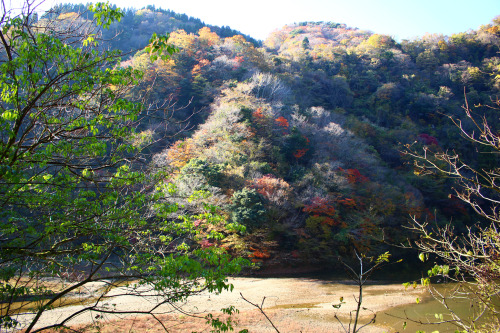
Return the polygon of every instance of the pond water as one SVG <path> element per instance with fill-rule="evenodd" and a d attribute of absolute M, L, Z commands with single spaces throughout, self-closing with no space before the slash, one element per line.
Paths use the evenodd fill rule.
<path fill-rule="evenodd" d="M 401 330 L 406 326 L 406 332 L 415 332 L 419 330 L 427 332 L 454 332 L 457 330 L 464 330 L 454 322 L 449 310 L 441 303 L 444 299 L 449 308 L 460 318 L 468 320 L 471 318 L 477 318 L 479 309 L 478 305 L 472 299 L 469 295 L 458 292 L 459 285 L 455 283 L 444 283 L 442 284 L 432 284 L 431 289 L 436 298 L 428 291 L 417 303 L 394 307 L 386 311 L 377 313 L 377 325 L 387 327 L 389 332 Z M 497 320 L 499 319 L 490 314 L 486 313 L 477 320 L 477 325 L 482 325 L 493 319 Z M 433 324 L 440 321 L 452 321 L 447 323 Z M 500 307 L 500 303 L 497 297 L 495 305 Z"/>
<path fill-rule="evenodd" d="M 430 292 L 426 292 L 419 297 L 418 304 L 416 298 L 414 303 L 392 307 L 388 310 L 377 312 L 376 322 L 376 326 L 387 328 L 387 332 L 409 332 L 424 331 L 429 333 L 437 331 L 442 332 L 454 332 L 461 329 L 457 324 L 452 322 L 437 324 L 431 324 L 441 321 L 452 321 L 452 317 L 444 305 L 439 301 L 443 299 L 439 295 L 444 296 L 446 303 L 449 307 L 459 318 L 467 319 L 477 316 L 479 309 L 478 305 L 471 301 L 472 296 L 463 293 L 457 292 L 459 285 L 455 283 L 432 283 L 431 288 L 435 297 Z M 379 286 L 401 284 L 401 289 L 404 291 L 403 282 L 411 281 L 410 275 L 397 278 L 397 274 L 393 274 L 386 280 L 382 280 L 379 274 L 375 280 L 367 284 L 371 286 Z M 337 283 L 341 280 L 340 274 L 331 275 L 323 274 L 319 274 L 314 277 Z M 491 314 L 485 314 L 477 321 L 478 325 L 482 325 L 493 320 L 497 323 L 500 319 Z M 493 301 L 497 311 L 500 311 L 500 297 L 497 296 Z M 370 297 L 370 293 L 367 293 L 363 296 L 365 301 Z M 410 285 L 409 289 L 413 289 Z"/>

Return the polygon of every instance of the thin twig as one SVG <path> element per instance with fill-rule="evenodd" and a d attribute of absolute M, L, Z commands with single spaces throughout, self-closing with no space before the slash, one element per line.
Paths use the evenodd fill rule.
<path fill-rule="evenodd" d="M 240 291 L 240 296 L 241 296 L 243 300 L 255 307 L 263 314 L 269 323 L 270 323 L 277 333 L 281 333 L 280 332 L 273 322 L 267 315 L 263 309 L 264 304 L 266 297 L 263 297 L 260 307 L 258 304 L 253 303 L 244 297 Z"/>

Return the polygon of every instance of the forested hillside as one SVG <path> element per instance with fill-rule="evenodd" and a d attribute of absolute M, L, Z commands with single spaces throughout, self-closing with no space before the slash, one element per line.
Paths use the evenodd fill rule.
<path fill-rule="evenodd" d="M 473 222 L 467 208 L 454 196 L 450 180 L 438 177 L 421 177 L 412 160 L 404 156 L 405 144 L 417 149 L 426 147 L 432 151 L 455 149 L 484 167 L 494 165 L 498 156 L 457 143 L 461 137 L 446 115 L 460 116 L 466 98 L 469 105 L 487 104 L 498 95 L 500 87 L 500 19 L 475 30 L 450 36 L 428 35 L 398 43 L 390 37 L 332 22 L 304 22 L 292 24 L 271 33 L 262 45 L 230 29 L 204 25 L 200 20 L 149 6 L 140 10 L 127 9 L 121 22 L 113 24 L 104 36 L 110 40 L 104 46 L 125 51 L 144 47 L 151 33 L 171 32 L 169 40 L 180 51 L 166 61 L 149 62 L 149 53 L 144 49 L 122 60 L 121 67 L 131 66 L 144 72 L 143 81 L 135 88 L 134 95 L 148 95 L 148 103 L 154 104 L 169 99 L 176 110 L 172 121 L 189 120 L 189 128 L 176 138 L 161 141 L 151 148 L 156 154 L 151 162 L 168 170 L 168 184 L 177 190 L 170 201 L 181 204 L 182 213 L 200 213 L 207 204 L 219 207 L 225 219 L 236 227 L 223 241 L 211 236 L 214 226 L 205 225 L 203 219 L 195 222 L 201 233 L 200 244 L 222 246 L 231 252 L 268 265 L 330 262 L 357 249 L 363 252 L 382 252 L 412 236 L 403 229 L 411 215 L 443 224 L 452 221 L 460 229 Z M 142 132 L 154 138 L 169 134 L 168 130 L 158 131 L 152 123 L 140 125 Z M 73 11 L 81 10 L 81 6 L 63 5 L 63 19 L 70 19 Z"/>
<path fill-rule="evenodd" d="M 485 167 L 496 162 L 497 156 L 456 144 L 461 137 L 446 115 L 461 115 L 466 96 L 469 105 L 488 104 L 500 89 L 499 20 L 476 30 L 451 36 L 427 35 L 419 39 L 398 43 L 390 37 L 348 27 L 338 23 L 307 22 L 286 26 L 270 35 L 261 49 L 240 36 L 223 38 L 205 26 L 195 34 L 180 30 L 172 33 L 169 41 L 181 50 L 168 62 L 157 61 L 153 66 L 142 64 L 147 55 L 141 51 L 125 64 L 146 70 L 146 79 L 140 89 L 148 89 L 154 81 L 152 100 L 171 95 L 178 104 L 189 106 L 179 116 L 198 111 L 192 119 L 195 129 L 154 157 L 154 162 L 171 168 L 171 183 L 188 196 L 197 193 L 197 198 L 185 203 L 185 210 L 195 211 L 208 201 L 221 207 L 231 222 L 246 226 L 247 233 L 234 233 L 229 243 L 218 244 L 259 261 L 294 263 L 329 260 L 348 253 L 354 248 L 381 251 L 410 237 L 403 227 L 411 215 L 445 224 L 451 220 L 459 229 L 472 222 L 467 209 L 453 194 L 450 181 L 443 178 L 421 177 L 403 153 L 406 144 L 438 151 L 456 149 Z M 217 244 L 207 235 L 206 243 Z"/>
<path fill-rule="evenodd" d="M 228 276 L 259 273 L 266 274 L 326 271 L 331 274 L 343 265 L 360 289 L 349 317 L 354 332 L 360 316 L 363 286 L 372 273 L 394 259 L 399 269 L 383 271 L 385 279 L 395 271 L 420 275 L 419 260 L 430 268 L 420 281 L 445 308 L 445 315 L 436 312 L 435 318 L 467 332 L 485 328 L 498 332 L 500 276 L 499 196 L 500 16 L 478 29 L 450 36 L 434 35 L 399 42 L 387 36 L 332 22 L 304 22 L 291 24 L 271 33 L 265 41 L 256 41 L 227 27 L 208 26 L 196 18 L 153 7 L 123 11 L 109 4 L 61 5 L 40 15 L 38 1 L 26 0 L 17 11 L 0 2 L 0 219 L 0 330 L 31 332 L 47 330 L 100 331 L 109 316 L 145 315 L 166 330 L 166 321 L 196 317 L 215 332 L 232 331 L 237 308 L 226 303 L 219 316 L 191 306 L 189 297 L 234 290 Z M 430 277 L 454 281 L 451 298 L 468 299 L 466 317 L 449 308 L 449 295 L 433 292 Z M 265 315 L 263 298 L 260 306 L 241 295 L 242 299 Z M 75 326 L 81 315 L 87 316 L 89 326 Z M 333 316 L 345 330 L 345 319 Z M 408 320 L 424 324 L 423 316 L 413 320 L 406 315 Z M 336 310 L 346 303 L 341 296 Z M 309 300 L 300 300 L 309 310 Z"/>
<path fill-rule="evenodd" d="M 154 5 L 149 5 L 143 9 L 127 8 L 122 8 L 124 14 L 120 21 L 113 22 L 108 29 L 103 30 L 103 37 L 105 41 L 105 46 L 109 47 L 113 49 L 118 49 L 126 53 L 134 50 L 141 49 L 147 46 L 150 38 L 153 33 L 162 34 L 169 33 L 181 29 L 189 33 L 195 33 L 200 29 L 204 27 L 208 27 L 222 37 L 230 37 L 241 33 L 232 29 L 227 26 L 220 27 L 206 24 L 199 19 L 191 17 L 185 14 L 159 8 L 157 10 Z M 69 19 L 77 13 L 82 13 L 82 18 L 93 19 L 93 13 L 88 11 L 87 5 L 81 4 L 61 4 L 54 7 L 51 11 L 41 16 L 42 18 L 51 19 L 58 17 L 61 19 Z M 244 37 L 256 45 L 260 43 L 249 36 Z"/>

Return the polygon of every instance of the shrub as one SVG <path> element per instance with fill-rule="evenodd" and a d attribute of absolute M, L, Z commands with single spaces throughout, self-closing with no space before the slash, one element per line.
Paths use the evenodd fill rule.
<path fill-rule="evenodd" d="M 242 224 L 250 228 L 262 226 L 266 219 L 266 211 L 263 204 L 263 197 L 254 189 L 245 188 L 240 191 L 236 191 L 233 195 L 232 199 L 232 203 L 229 207 L 231 211 L 231 217 L 234 222 Z"/>

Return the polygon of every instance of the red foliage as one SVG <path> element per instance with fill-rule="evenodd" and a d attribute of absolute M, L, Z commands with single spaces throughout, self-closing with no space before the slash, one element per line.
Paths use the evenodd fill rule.
<path fill-rule="evenodd" d="M 330 204 L 330 200 L 325 198 L 318 197 L 314 197 L 316 198 L 313 198 L 311 204 L 304 207 L 302 211 L 310 213 L 314 216 L 326 215 L 332 217 L 336 216 L 335 215 L 335 208 Z"/>
<path fill-rule="evenodd" d="M 425 218 L 430 221 L 430 220 L 434 220 L 435 219 L 435 215 L 431 212 L 429 208 L 425 208 L 424 210 Z"/>
<path fill-rule="evenodd" d="M 369 179 L 365 176 L 364 176 L 356 169 L 349 169 L 345 170 L 341 168 L 338 169 L 343 172 L 344 172 L 349 183 L 353 184 L 358 183 L 363 183 L 368 181 Z"/>
<path fill-rule="evenodd" d="M 258 108 L 257 110 L 252 113 L 253 117 L 256 119 L 264 119 L 265 117 L 263 113 L 263 112 L 262 108 Z"/>
<path fill-rule="evenodd" d="M 267 251 L 263 252 L 264 251 L 260 251 L 256 250 L 258 251 L 253 252 L 252 256 L 255 258 L 264 259 L 269 259 L 271 257 L 269 253 Z"/>
<path fill-rule="evenodd" d="M 343 205 L 348 208 L 355 208 L 356 206 L 356 201 L 354 199 L 348 198 L 344 198 L 346 199 L 341 199 L 337 201 L 339 203 Z"/>
<path fill-rule="evenodd" d="M 433 220 L 435 216 L 431 213 L 429 209 L 419 204 L 413 193 L 409 192 L 408 192 L 404 194 L 405 200 L 405 202 L 402 208 L 403 211 L 407 214 L 418 219 L 426 218 L 429 220 Z"/>
<path fill-rule="evenodd" d="M 302 157 L 306 154 L 309 149 L 305 148 L 307 149 L 300 149 L 296 150 L 293 154 L 294 157 L 298 159 Z"/>
<path fill-rule="evenodd" d="M 215 245 L 215 244 L 206 239 L 202 239 L 204 240 L 200 241 L 200 244 L 202 248 L 207 248 Z"/>
<path fill-rule="evenodd" d="M 331 226 L 337 225 L 338 223 L 337 221 L 332 218 L 328 217 L 321 217 L 322 219 L 321 224 L 326 225 L 324 224 Z"/>
<path fill-rule="evenodd" d="M 422 141 L 425 145 L 438 145 L 438 142 L 436 138 L 427 134 L 423 133 L 418 135 L 418 139 Z"/>
<path fill-rule="evenodd" d="M 269 259 L 271 256 L 267 250 L 266 249 L 260 250 L 251 247 L 249 248 L 252 252 L 253 251 L 249 256 L 251 258 L 258 259 Z"/>
<path fill-rule="evenodd" d="M 288 122 L 283 116 L 278 117 L 280 118 L 275 119 L 275 121 L 278 125 L 282 127 L 287 128 L 289 127 L 289 123 Z"/>

